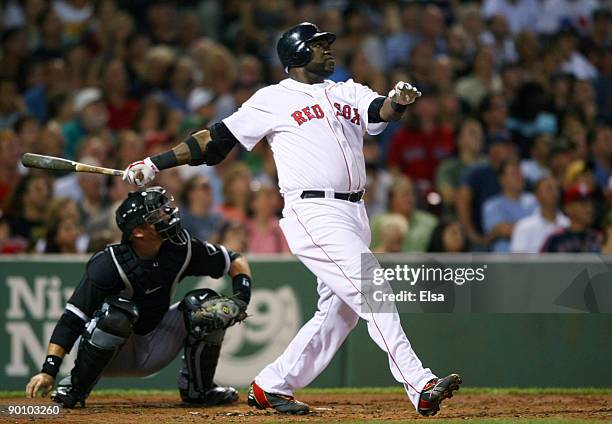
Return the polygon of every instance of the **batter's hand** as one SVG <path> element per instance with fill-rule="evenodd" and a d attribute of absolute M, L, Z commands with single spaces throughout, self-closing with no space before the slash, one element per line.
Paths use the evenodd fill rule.
<path fill-rule="evenodd" d="M 52 389 L 55 381 L 55 378 L 48 374 L 43 372 L 34 375 L 29 382 L 26 387 L 26 397 L 31 398 L 36 397 L 39 390 L 42 390 L 42 397 L 46 396 Z"/>
<path fill-rule="evenodd" d="M 403 105 L 408 105 L 414 102 L 417 98 L 421 96 L 422 94 L 417 88 L 406 82 L 400 81 L 395 86 L 389 93 L 388 96 L 393 102 Z"/>
<path fill-rule="evenodd" d="M 143 186 L 151 182 L 155 177 L 159 170 L 148 156 L 146 159 L 132 163 L 128 166 L 124 172 L 123 179 L 131 183 L 142 187 Z"/>

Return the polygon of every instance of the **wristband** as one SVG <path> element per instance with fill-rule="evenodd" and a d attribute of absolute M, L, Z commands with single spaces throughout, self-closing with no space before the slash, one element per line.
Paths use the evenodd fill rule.
<path fill-rule="evenodd" d="M 150 159 L 157 168 L 159 170 L 167 169 L 178 166 L 178 162 L 175 153 L 171 150 L 160 154 L 150 158 Z"/>
<path fill-rule="evenodd" d="M 45 373 L 55 378 L 58 373 L 63 360 L 62 358 L 56 355 L 47 355 L 47 356 L 41 370 L 41 372 Z"/>
<path fill-rule="evenodd" d="M 240 299 L 248 304 L 250 300 L 251 294 L 251 277 L 245 274 L 239 274 L 234 276 L 232 280 L 233 293 Z"/>
<path fill-rule="evenodd" d="M 398 113 L 404 113 L 407 108 L 407 105 L 404 105 L 391 101 L 391 107 L 393 110 L 394 111 Z"/>

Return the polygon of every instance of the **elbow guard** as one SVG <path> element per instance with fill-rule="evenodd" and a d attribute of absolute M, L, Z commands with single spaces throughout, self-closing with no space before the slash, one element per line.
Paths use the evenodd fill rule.
<path fill-rule="evenodd" d="M 210 129 L 211 141 L 206 146 L 205 150 L 202 156 L 203 163 L 210 165 L 215 165 L 221 162 L 238 142 L 238 141 L 223 122 L 214 124 Z"/>

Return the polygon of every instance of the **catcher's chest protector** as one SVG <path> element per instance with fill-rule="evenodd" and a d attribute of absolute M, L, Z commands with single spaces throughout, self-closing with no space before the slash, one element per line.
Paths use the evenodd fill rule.
<path fill-rule="evenodd" d="M 191 242 L 189 237 L 188 244 L 180 246 L 165 242 L 157 255 L 153 260 L 143 260 L 137 257 L 130 245 L 126 243 L 111 245 L 107 248 L 120 275 L 125 285 L 125 289 L 119 294 L 125 298 L 130 299 L 139 306 L 140 317 L 133 331 L 137 334 L 146 334 L 155 328 L 169 308 L 174 293 L 183 273 L 191 260 Z"/>

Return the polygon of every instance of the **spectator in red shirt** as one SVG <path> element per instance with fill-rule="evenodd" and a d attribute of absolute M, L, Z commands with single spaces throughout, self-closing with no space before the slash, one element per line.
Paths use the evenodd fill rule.
<path fill-rule="evenodd" d="M 600 233 L 593 228 L 594 208 L 593 202 L 595 192 L 585 184 L 577 184 L 566 189 L 563 195 L 563 202 L 565 211 L 570 220 L 570 226 L 552 234 L 545 242 L 541 250 L 543 252 L 582 253 L 599 253 L 601 250 L 602 238 Z"/>
<path fill-rule="evenodd" d="M 132 125 L 139 107 L 138 101 L 128 96 L 129 83 L 128 76 L 124 63 L 119 59 L 112 59 L 103 65 L 101 73 L 102 84 L 105 95 L 105 102 L 109 117 L 107 125 L 111 130 L 116 131 L 130 128 Z"/>
<path fill-rule="evenodd" d="M 246 221 L 247 241 L 247 251 L 251 253 L 284 253 L 289 252 L 289 247 L 282 233 L 276 213 L 280 204 L 276 188 L 272 186 L 263 186 L 254 193 L 251 208 L 254 214 Z"/>
<path fill-rule="evenodd" d="M 237 161 L 230 165 L 223 175 L 223 193 L 224 199 L 223 203 L 219 206 L 218 211 L 223 216 L 226 221 L 234 221 L 242 224 L 246 223 L 248 208 L 252 193 L 250 188 L 251 180 L 251 175 L 247 166 L 242 162 Z"/>
<path fill-rule="evenodd" d="M 453 154 L 454 146 L 451 128 L 439 122 L 437 98 L 431 95 L 425 95 L 415 104 L 414 113 L 408 125 L 398 130 L 393 136 L 388 155 L 388 163 L 393 173 L 400 172 L 409 177 L 415 182 L 421 193 L 427 192 L 432 188 L 436 169 L 439 163 Z"/>
<path fill-rule="evenodd" d="M 19 175 L 17 165 L 20 154 L 20 149 L 16 134 L 11 130 L 0 130 L 0 212 L 2 205 L 7 198 L 11 190 L 12 185 L 19 179 Z"/>

